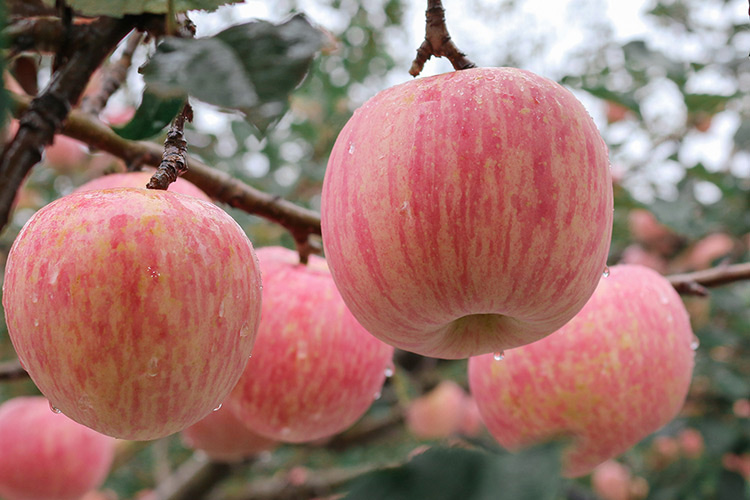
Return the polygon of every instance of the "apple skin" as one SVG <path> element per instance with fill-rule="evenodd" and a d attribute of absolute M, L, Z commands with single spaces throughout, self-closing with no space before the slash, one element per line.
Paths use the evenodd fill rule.
<path fill-rule="evenodd" d="M 613 216 L 613 195 L 607 148 L 588 113 L 572 94 L 557 84 L 527 71 L 509 68 L 478 68 L 414 80 L 382 91 L 357 110 L 337 138 L 327 165 L 321 200 L 322 236 L 331 273 L 350 311 L 371 334 L 398 348 L 433 357 L 457 359 L 523 345 L 542 338 L 570 320 L 592 294 L 605 267 L 610 242 Z"/>
<path fill-rule="evenodd" d="M 155 439 L 177 432 L 203 418 L 222 402 L 238 380 L 251 353 L 261 310 L 261 278 L 252 245 L 238 224 L 215 204 L 165 191 L 125 188 L 72 193 L 42 208 L 25 225 L 12 246 L 6 263 L 3 302 L 10 338 L 19 357 L 37 386 L 53 405 L 74 420 L 107 435 L 134 440 Z"/>
<path fill-rule="evenodd" d="M 77 500 L 87 492 L 100 486 L 109 472 L 115 454 L 115 440 L 79 424 L 61 414 L 52 413 L 47 399 L 37 396 L 11 398 L 0 406 L 0 496 L 6 500 Z"/>
<path fill-rule="evenodd" d="M 145 188 L 153 174 L 155 170 L 150 169 L 145 171 L 117 173 L 98 177 L 76 188 L 75 192 L 82 191 L 103 189 L 121 187 Z M 182 178 L 177 178 L 177 180 L 169 186 L 168 191 L 187 195 L 207 201 L 211 201 L 210 197 L 193 184 Z"/>
<path fill-rule="evenodd" d="M 514 450 L 555 437 L 568 436 L 574 438 L 564 452 L 564 474 L 572 478 L 586 474 L 599 464 L 623 452 L 674 418 L 682 407 L 689 387 L 694 363 L 693 336 L 688 315 L 679 296 L 666 279 L 649 268 L 631 265 L 618 265 L 611 268 L 609 277 L 603 278 L 591 299 L 577 316 L 557 332 L 535 343 L 508 351 L 502 361 L 495 360 L 491 354 L 472 358 L 469 362 L 469 383 L 485 425 L 502 446 Z"/>
<path fill-rule="evenodd" d="M 382 388 L 386 369 L 392 362 L 393 348 L 371 336 L 355 319 L 347 309 L 337 290 L 323 258 L 312 255 L 307 266 L 300 265 L 296 252 L 280 247 L 264 247 L 257 251 L 263 277 L 263 311 L 254 353 L 237 385 L 224 405 L 253 431 L 278 441 L 296 443 L 313 441 L 339 433 L 350 426 L 366 412 Z"/>
<path fill-rule="evenodd" d="M 276 446 L 276 442 L 253 432 L 248 428 L 228 410 L 223 407 L 212 412 L 203 419 L 182 431 L 182 439 L 187 447 L 204 451 L 214 461 L 230 462 L 240 461 L 264 451 L 271 450 Z"/>

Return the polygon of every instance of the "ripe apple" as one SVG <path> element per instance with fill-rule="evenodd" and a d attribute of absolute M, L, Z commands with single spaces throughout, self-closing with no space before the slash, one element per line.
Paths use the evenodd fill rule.
<path fill-rule="evenodd" d="M 481 422 L 476 412 L 476 404 L 463 388 L 453 381 L 445 380 L 428 393 L 412 401 L 406 411 L 406 421 L 407 427 L 416 437 L 424 439 L 437 439 L 459 434 L 477 435 L 481 428 Z"/>
<path fill-rule="evenodd" d="M 630 487 L 632 476 L 630 469 L 626 466 L 613 460 L 607 460 L 595 468 L 592 473 L 591 482 L 592 488 L 597 495 L 603 500 L 631 500 Z"/>
<path fill-rule="evenodd" d="M 257 253 L 263 277 L 263 296 L 262 317 L 254 353 L 237 385 L 224 405 L 253 431 L 275 440 L 295 443 L 312 441 L 331 436 L 349 427 L 367 410 L 380 392 L 385 379 L 385 371 L 392 361 L 393 348 L 372 337 L 354 318 L 345 306 L 322 257 L 311 256 L 307 266 L 299 264 L 296 252 L 280 247 L 260 248 Z"/>
<path fill-rule="evenodd" d="M 573 477 L 587 474 L 597 465 L 621 453 L 674 418 L 683 405 L 690 382 L 694 363 L 693 336 L 688 316 L 679 296 L 666 279 L 649 268 L 630 265 L 619 265 L 611 267 L 610 276 L 602 279 L 591 299 L 577 315 L 557 332 L 537 342 L 506 352 L 503 360 L 495 360 L 492 354 L 472 358 L 469 362 L 470 389 L 476 400 L 485 425 L 502 446 L 515 450 L 553 437 L 566 436 L 573 438 L 564 453 L 564 474 Z"/>
<path fill-rule="evenodd" d="M 253 432 L 242 423 L 233 413 L 222 406 L 198 422 L 182 431 L 183 442 L 190 448 L 202 450 L 213 460 L 228 462 L 239 461 L 275 447 L 276 443 L 272 440 L 259 435 Z"/>
<path fill-rule="evenodd" d="M 128 172 L 111 174 L 98 177 L 82 185 L 75 190 L 76 192 L 80 191 L 104 189 L 108 188 L 123 187 L 145 188 L 154 172 L 153 168 L 148 170 L 136 172 Z M 177 178 L 177 180 L 169 186 L 168 191 L 189 195 L 207 201 L 211 201 L 210 197 L 193 184 L 182 178 Z"/>
<path fill-rule="evenodd" d="M 53 413 L 46 398 L 37 396 L 11 398 L 0 405 L 0 482 L 0 496 L 6 500 L 76 500 L 89 491 L 100 486 L 109 472 L 114 457 L 115 440 L 92 430 L 75 422 L 63 415 Z"/>
<path fill-rule="evenodd" d="M 61 172 L 69 172 L 83 169 L 89 157 L 86 144 L 63 135 L 58 134 L 54 136 L 53 143 L 45 148 L 45 163 L 55 169 Z"/>
<path fill-rule="evenodd" d="M 177 432 L 203 418 L 222 402 L 239 378 L 251 352 L 260 316 L 261 280 L 252 245 L 238 224 L 215 204 L 167 191 L 128 188 L 75 192 L 40 209 L 21 230 L 8 255 L 5 273 L 3 303 L 10 337 L 20 359 L 41 392 L 67 416 L 102 433 L 131 440 L 155 439 Z"/>
<path fill-rule="evenodd" d="M 539 340 L 569 321 L 591 296 L 605 267 L 612 229 L 613 196 L 607 148 L 588 113 L 573 95 L 558 84 L 527 71 L 510 68 L 480 68 L 417 79 L 381 92 L 358 109 L 339 135 L 330 156 L 323 187 L 321 209 L 323 242 L 333 278 L 352 313 L 369 332 L 393 346 L 424 355 L 452 359 L 507 349 Z"/>

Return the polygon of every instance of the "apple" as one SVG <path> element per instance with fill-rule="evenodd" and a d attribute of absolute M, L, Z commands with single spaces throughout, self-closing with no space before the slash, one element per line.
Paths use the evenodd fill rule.
<path fill-rule="evenodd" d="M 630 469 L 624 465 L 613 460 L 607 460 L 595 468 L 592 473 L 591 484 L 593 491 L 603 500 L 631 500 L 630 488 L 632 477 Z"/>
<path fill-rule="evenodd" d="M 78 187 L 75 191 L 82 191 L 121 187 L 145 188 L 155 171 L 154 169 L 149 169 L 144 171 L 134 172 L 115 173 L 98 177 Z M 176 181 L 169 186 L 168 191 L 189 195 L 207 201 L 211 201 L 210 197 L 193 184 L 186 180 L 178 177 Z"/>
<path fill-rule="evenodd" d="M 307 265 L 300 265 L 296 252 L 280 247 L 265 247 L 257 251 L 263 278 L 263 296 L 262 317 L 254 353 L 237 385 L 224 405 L 254 432 L 278 441 L 297 443 L 314 441 L 337 434 L 350 426 L 365 413 L 382 389 L 386 370 L 392 363 L 393 348 L 371 336 L 351 315 L 337 290 L 324 260 L 312 255 Z"/>
<path fill-rule="evenodd" d="M 253 456 L 263 451 L 271 450 L 277 445 L 274 441 L 254 433 L 235 417 L 233 413 L 222 406 L 198 422 L 182 431 L 182 439 L 187 447 L 205 452 L 207 456 L 216 461 L 229 462 L 239 461 Z"/>
<path fill-rule="evenodd" d="M 508 68 L 477 68 L 413 80 L 380 92 L 358 109 L 340 133 L 330 156 L 322 190 L 321 219 L 324 250 L 336 284 L 353 315 L 371 334 L 396 347 L 427 356 L 455 359 L 516 347 L 543 338 L 570 320 L 591 296 L 604 269 L 610 243 L 613 215 L 613 196 L 607 148 L 585 108 L 569 91 L 549 80 L 523 70 Z"/>
<path fill-rule="evenodd" d="M 82 170 L 89 158 L 87 145 L 81 142 L 63 135 L 58 134 L 54 136 L 53 143 L 49 145 L 45 148 L 45 163 L 55 169 L 61 172 L 69 172 L 77 170 Z"/>
<path fill-rule="evenodd" d="M 405 418 L 407 427 L 414 436 L 423 439 L 439 439 L 458 434 L 477 435 L 481 429 L 481 422 L 476 404 L 463 388 L 453 381 L 447 380 L 441 382 L 430 392 L 412 401 L 406 411 Z"/>
<path fill-rule="evenodd" d="M 102 433 L 130 440 L 156 439 L 184 429 L 207 415 L 223 401 L 240 377 L 251 352 L 260 316 L 261 280 L 252 245 L 238 224 L 215 204 L 167 191 L 125 188 L 72 193 L 40 209 L 21 230 L 9 253 L 5 270 L 3 302 L 9 334 L 19 358 L 42 393 L 67 416 Z"/>
<path fill-rule="evenodd" d="M 472 358 L 469 362 L 469 382 L 484 422 L 490 432 L 502 446 L 514 450 L 555 437 L 567 436 L 573 439 L 564 452 L 564 474 L 572 478 L 586 474 L 599 464 L 623 452 L 673 419 L 682 407 L 689 387 L 694 363 L 693 336 L 688 315 L 677 293 L 666 279 L 651 269 L 642 266 L 619 265 L 611 267 L 609 277 L 603 278 L 589 302 L 571 321 L 555 333 L 537 342 L 506 352 L 503 360 L 497 361 L 491 354 Z"/>
<path fill-rule="evenodd" d="M 115 453 L 115 440 L 77 423 L 63 415 L 53 413 L 46 398 L 37 396 L 11 398 L 0 406 L 0 496 L 6 500 L 75 500 L 101 485 L 109 472 Z"/>

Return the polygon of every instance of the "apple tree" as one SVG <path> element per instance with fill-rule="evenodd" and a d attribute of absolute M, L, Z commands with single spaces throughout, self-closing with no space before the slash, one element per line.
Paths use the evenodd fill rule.
<path fill-rule="evenodd" d="M 274 499 L 307 498 L 388 499 L 734 499 L 750 498 L 750 389 L 748 291 L 750 133 L 748 13 L 744 1 L 652 0 L 644 3 L 645 30 L 624 35 L 617 17 L 608 20 L 603 2 L 570 1 L 565 18 L 553 21 L 556 40 L 534 25 L 533 2 L 428 2 L 327 0 L 274 2 L 227 0 L 9 0 L 2 5 L 0 217 L 4 323 L 0 329 L 0 499 Z M 427 20 L 414 40 L 405 34 L 414 18 Z"/>

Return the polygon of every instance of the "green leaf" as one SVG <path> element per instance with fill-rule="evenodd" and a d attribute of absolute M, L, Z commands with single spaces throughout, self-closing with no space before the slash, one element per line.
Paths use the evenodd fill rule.
<path fill-rule="evenodd" d="M 130 14 L 152 13 L 163 14 L 168 12 L 168 0 L 67 0 L 67 5 L 83 15 L 97 16 L 101 15 L 115 17 L 120 17 Z M 191 10 L 201 10 L 212 11 L 223 5 L 241 2 L 243 0 L 174 0 L 175 12 L 183 12 Z M 55 6 L 55 0 L 44 0 L 45 5 Z"/>
<path fill-rule="evenodd" d="M 727 102 L 736 97 L 734 94 L 729 96 L 706 94 L 684 94 L 684 101 L 688 111 L 692 113 L 703 112 L 712 115 L 717 113 L 723 110 Z"/>
<path fill-rule="evenodd" d="M 637 116 L 641 117 L 640 106 L 637 100 L 631 95 L 614 92 L 603 86 L 591 87 L 584 87 L 581 89 L 592 95 L 599 98 L 619 104 L 633 111 Z"/>
<path fill-rule="evenodd" d="M 408 500 L 419 499 L 442 500 L 554 500 L 559 488 L 560 460 L 560 445 L 553 444 L 539 447 L 516 454 L 497 454 L 458 448 L 433 448 L 417 456 L 403 466 L 376 471 L 362 476 L 350 483 L 350 491 L 344 500 Z"/>
<path fill-rule="evenodd" d="M 323 43 L 323 35 L 302 15 L 296 15 L 280 26 L 263 21 L 256 21 L 228 28 L 213 37 L 193 40 L 169 38 L 159 45 L 156 52 L 144 70 L 144 76 L 152 91 L 164 97 L 175 97 L 188 95 L 217 106 L 241 111 L 262 132 L 286 112 L 289 95 L 303 79 L 315 54 Z"/>
<path fill-rule="evenodd" d="M 148 88 L 144 91 L 142 101 L 134 116 L 126 125 L 112 129 L 120 136 L 129 140 L 141 140 L 150 138 L 160 133 L 172 120 L 180 111 L 185 102 L 184 98 L 179 97 L 163 99 L 150 92 Z"/>

